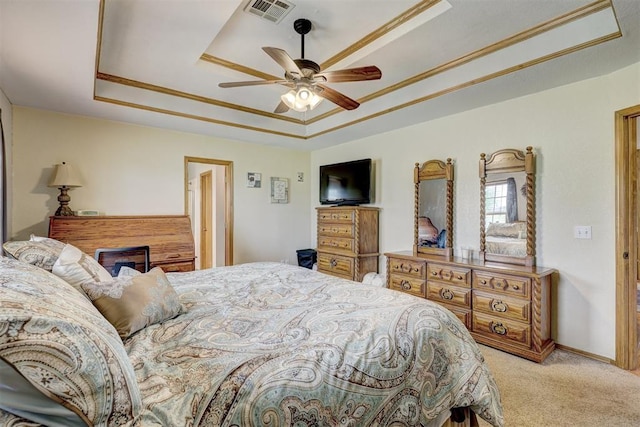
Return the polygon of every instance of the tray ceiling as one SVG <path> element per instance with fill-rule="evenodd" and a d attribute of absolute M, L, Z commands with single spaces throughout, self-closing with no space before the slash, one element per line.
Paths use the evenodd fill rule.
<path fill-rule="evenodd" d="M 461 0 L 327 1 L 289 0 L 276 6 L 268 20 L 246 10 L 252 7 L 271 6 L 271 0 L 66 0 L 62 1 L 4 0 L 0 4 L 0 86 L 13 104 L 29 106 L 303 150 L 322 148 L 607 73 L 640 61 L 640 2 L 633 0 Z M 283 78 L 283 69 L 261 49 L 266 45 L 283 49 L 294 59 L 301 57 L 301 38 L 292 27 L 297 18 L 308 18 L 314 26 L 304 40 L 304 55 L 328 71 L 376 64 L 382 71 L 381 80 L 325 84 L 360 102 L 359 108 L 347 112 L 325 99 L 314 111 L 277 114 L 272 112 L 288 88 L 279 84 L 231 88 L 217 87 L 222 82 Z"/>

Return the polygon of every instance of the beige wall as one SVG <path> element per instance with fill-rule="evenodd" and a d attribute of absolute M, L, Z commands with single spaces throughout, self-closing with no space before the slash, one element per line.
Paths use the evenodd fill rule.
<path fill-rule="evenodd" d="M 463 245 L 479 250 L 479 190 L 478 163 L 480 154 L 504 148 L 524 149 L 531 144 L 537 155 L 537 231 L 538 265 L 558 268 L 560 277 L 555 296 L 557 330 L 554 334 L 558 342 L 564 345 L 609 358 L 615 358 L 615 249 L 614 115 L 614 111 L 640 103 L 640 63 L 604 77 L 589 80 L 451 116 L 312 153 L 311 170 L 315 172 L 319 165 L 346 160 L 370 157 L 376 162 L 376 206 L 381 207 L 380 240 L 382 252 L 411 249 L 413 238 L 413 167 L 415 162 L 452 157 L 455 170 L 454 243 L 456 254 Z M 591 225 L 593 237 L 590 241 L 573 239 L 574 225 Z M 312 216 L 311 233 L 315 241 L 316 224 Z M 318 177 L 316 171 L 311 187 L 317 189 Z M 318 204 L 316 195 L 312 192 L 312 207 Z M 384 272 L 385 258 L 381 257 L 380 270 Z"/>
<path fill-rule="evenodd" d="M 184 156 L 190 156 L 233 161 L 234 181 L 234 263 L 262 260 L 297 262 L 295 250 L 310 247 L 309 223 L 310 188 L 309 181 L 297 183 L 296 172 L 303 172 L 309 177 L 309 153 L 280 149 L 192 134 L 171 131 L 20 107 L 13 107 L 14 159 L 13 238 L 28 238 L 30 233 L 47 234 L 48 218 L 57 209 L 57 189 L 46 187 L 55 164 L 65 161 L 74 166 L 84 180 L 85 186 L 70 191 L 72 209 L 95 209 L 110 215 L 137 214 L 184 214 Z M 290 204 L 270 204 L 269 181 L 270 176 L 285 177 L 290 179 Z M 246 172 L 262 172 L 263 188 L 246 188 Z"/>

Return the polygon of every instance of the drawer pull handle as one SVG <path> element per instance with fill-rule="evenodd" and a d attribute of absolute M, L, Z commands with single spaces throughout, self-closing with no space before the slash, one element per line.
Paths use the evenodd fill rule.
<path fill-rule="evenodd" d="M 408 281 L 404 280 L 402 280 L 400 284 L 402 288 L 402 289 L 406 290 L 410 290 L 411 289 L 411 285 Z"/>
<path fill-rule="evenodd" d="M 417 266 L 414 270 L 415 272 L 419 272 L 419 268 Z"/>
<path fill-rule="evenodd" d="M 337 266 L 337 262 L 336 259 L 332 259 L 331 258 L 330 263 L 331 268 L 335 268 Z"/>
<path fill-rule="evenodd" d="M 512 288 L 517 291 L 518 290 L 520 289 L 518 285 L 513 285 Z"/>
<path fill-rule="evenodd" d="M 508 308 L 507 304 L 500 300 L 492 300 L 491 305 L 491 309 L 494 311 L 499 312 L 503 312 L 501 313 L 507 312 Z"/>
<path fill-rule="evenodd" d="M 502 335 L 506 335 L 508 331 L 507 332 L 507 328 L 501 323 L 499 322 L 494 323 L 492 322 L 490 327 L 491 331 L 497 334 Z"/>
<path fill-rule="evenodd" d="M 462 280 L 464 278 L 460 275 L 458 275 L 457 278 L 458 280 Z"/>
<path fill-rule="evenodd" d="M 452 291 L 448 289 L 442 289 L 440 292 L 440 296 L 445 300 L 452 300 L 454 297 L 454 295 Z"/>
<path fill-rule="evenodd" d="M 479 283 L 483 285 L 486 285 L 487 283 L 487 281 L 483 279 L 479 280 Z"/>
<path fill-rule="evenodd" d="M 436 276 L 439 274 L 437 272 L 433 271 L 432 274 L 432 276 Z"/>

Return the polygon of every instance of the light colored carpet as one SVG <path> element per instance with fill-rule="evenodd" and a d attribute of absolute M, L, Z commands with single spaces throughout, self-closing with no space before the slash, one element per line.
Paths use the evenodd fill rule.
<path fill-rule="evenodd" d="M 543 363 L 539 364 L 481 345 L 481 350 L 501 392 L 506 427 L 580 426 L 609 427 L 640 426 L 640 377 L 611 365 L 565 351 L 556 349 Z M 485 421 L 480 419 L 480 427 L 490 426 Z"/>

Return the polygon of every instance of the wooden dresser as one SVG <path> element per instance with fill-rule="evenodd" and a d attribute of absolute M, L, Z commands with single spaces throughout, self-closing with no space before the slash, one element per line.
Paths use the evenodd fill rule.
<path fill-rule="evenodd" d="M 367 272 L 378 272 L 379 245 L 378 240 L 378 222 L 379 208 L 357 206 L 349 207 L 317 207 L 317 253 L 318 271 L 361 282 Z"/>
<path fill-rule="evenodd" d="M 449 309 L 463 322 L 477 342 L 541 363 L 556 348 L 551 336 L 551 287 L 557 271 L 552 269 L 468 260 L 464 259 L 427 256 L 414 256 L 412 252 L 385 253 L 387 260 L 387 287 L 434 301 Z"/>
<path fill-rule="evenodd" d="M 50 216 L 49 231 L 49 237 L 75 246 L 87 254 L 93 257 L 97 248 L 109 248 L 148 245 L 150 249 L 150 263 L 152 268 L 158 266 L 167 272 L 176 272 L 191 271 L 195 269 L 195 249 L 189 216 L 177 215 L 175 216 L 97 216 L 91 217 L 71 216 Z"/>

